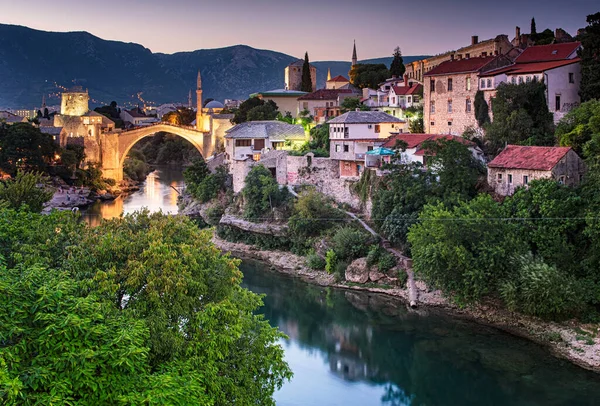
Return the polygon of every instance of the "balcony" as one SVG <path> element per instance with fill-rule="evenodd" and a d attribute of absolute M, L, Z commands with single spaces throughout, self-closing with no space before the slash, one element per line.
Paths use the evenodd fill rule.
<path fill-rule="evenodd" d="M 355 156 L 355 160 L 364 160 L 365 158 L 365 153 L 356 153 Z"/>

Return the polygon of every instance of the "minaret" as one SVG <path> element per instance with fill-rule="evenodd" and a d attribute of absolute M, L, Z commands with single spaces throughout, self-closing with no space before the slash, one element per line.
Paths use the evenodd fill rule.
<path fill-rule="evenodd" d="M 42 112 L 45 107 L 46 109 L 46 102 L 45 93 L 42 97 Z"/>
<path fill-rule="evenodd" d="M 331 79 L 331 75 L 330 68 L 328 68 L 327 79 L 327 81 L 330 81 Z"/>
<path fill-rule="evenodd" d="M 192 91 L 190 88 L 188 98 L 188 108 L 191 109 L 192 109 L 193 106 L 192 101 Z"/>
<path fill-rule="evenodd" d="M 202 99 L 202 86 L 201 75 L 200 70 L 198 70 L 196 95 L 197 97 L 197 105 L 196 122 L 196 126 L 197 130 L 202 131 L 204 130 L 204 122 L 202 112 L 202 106 L 203 108 Z"/>
<path fill-rule="evenodd" d="M 357 63 L 357 56 L 355 40 L 354 41 L 354 45 L 352 57 L 352 66 L 355 66 Z"/>

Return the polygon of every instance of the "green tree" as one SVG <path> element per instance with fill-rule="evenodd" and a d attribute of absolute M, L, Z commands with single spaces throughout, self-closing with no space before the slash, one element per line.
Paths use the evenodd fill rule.
<path fill-rule="evenodd" d="M 531 21 L 530 33 L 533 41 L 534 40 L 535 42 L 535 37 L 537 36 L 537 32 L 535 18 L 532 18 Z"/>
<path fill-rule="evenodd" d="M 100 113 L 114 122 L 116 128 L 123 128 L 124 124 L 123 120 L 120 117 L 120 110 L 118 109 L 116 101 L 112 101 L 109 106 L 101 106 L 94 109 L 94 111 Z"/>
<path fill-rule="evenodd" d="M 582 47 L 579 51 L 578 54 L 581 59 L 581 73 L 582 75 L 579 93 L 583 102 L 595 99 L 600 99 L 600 12 L 594 14 L 588 15 L 586 20 L 588 24 L 583 33 L 578 39 L 581 41 Z"/>
<path fill-rule="evenodd" d="M 246 177 L 244 186 L 242 193 L 244 200 L 244 216 L 251 221 L 259 221 L 263 218 L 271 213 L 273 209 L 287 202 L 289 192 L 286 187 L 281 189 L 269 170 L 262 165 L 256 165 L 250 171 Z"/>
<path fill-rule="evenodd" d="M 595 144 L 600 143 L 600 101 L 596 100 L 591 100 L 583 103 L 578 107 L 569 112 L 558 124 L 556 130 L 556 136 L 561 146 L 568 146 L 573 148 L 578 154 L 582 154 L 586 149 L 586 157 L 596 156 L 600 153 L 600 149 L 595 148 Z"/>
<path fill-rule="evenodd" d="M 162 122 L 167 122 L 172 124 L 189 126 L 196 118 L 196 112 L 192 109 L 183 107 L 179 107 L 176 111 L 172 111 L 165 114 L 162 118 Z"/>
<path fill-rule="evenodd" d="M 257 97 L 252 97 L 242 103 L 238 109 L 234 111 L 234 118 L 231 120 L 233 124 L 239 124 L 247 121 L 266 120 L 272 120 L 276 119 L 279 112 L 276 103 L 271 100 L 267 102 Z"/>
<path fill-rule="evenodd" d="M 389 71 L 391 75 L 400 78 L 402 78 L 405 72 L 405 68 L 400 47 L 396 47 L 393 54 L 393 59 L 391 63 Z"/>
<path fill-rule="evenodd" d="M 43 133 L 37 128 L 27 123 L 17 123 L 5 128 L 0 127 L 0 168 L 10 174 L 16 174 L 18 168 L 27 171 L 36 171 L 45 172 L 49 163 L 51 162 L 58 150 L 52 136 Z"/>
<path fill-rule="evenodd" d="M 356 97 L 345 97 L 340 105 L 341 111 L 343 113 L 350 111 L 360 110 L 361 111 L 369 111 L 370 109 L 369 107 L 364 105 L 360 102 L 360 98 Z"/>
<path fill-rule="evenodd" d="M 217 197 L 220 191 L 225 191 L 229 180 L 229 176 L 224 166 L 219 166 L 214 173 L 210 173 L 204 160 L 200 158 L 192 161 L 192 165 L 184 170 L 184 177 L 187 189 L 193 197 L 201 202 L 207 202 Z"/>
<path fill-rule="evenodd" d="M 545 93 L 546 86 L 538 81 L 524 84 L 501 84 L 497 89 L 497 93 L 492 107 L 494 120 L 486 129 L 486 146 L 490 155 L 495 156 L 504 148 L 505 144 L 551 146 L 555 144 L 553 117 L 548 108 Z"/>
<path fill-rule="evenodd" d="M 52 191 L 46 189 L 46 184 L 49 179 L 40 173 L 32 172 L 27 173 L 19 171 L 14 179 L 8 179 L 4 181 L 0 181 L 0 202 L 5 201 L 10 208 L 18 209 L 25 204 L 27 209 L 36 212 L 41 212 L 43 205 L 51 199 L 53 195 Z"/>
<path fill-rule="evenodd" d="M 489 107 L 484 97 L 483 91 L 479 90 L 476 93 L 474 103 L 475 112 L 475 116 L 477 120 L 479 126 L 482 127 L 490 122 Z"/>
<path fill-rule="evenodd" d="M 313 91 L 312 84 L 309 59 L 308 57 L 308 53 L 306 51 L 302 70 L 301 91 L 309 93 Z"/>
<path fill-rule="evenodd" d="M 484 296 L 497 291 L 498 284 L 510 274 L 512 267 L 507 259 L 514 255 L 524 254 L 526 245 L 519 241 L 511 223 L 499 221 L 504 215 L 501 206 L 488 195 L 480 195 L 469 202 L 463 202 L 451 209 L 440 203 L 425 206 L 419 217 L 419 222 L 412 226 L 408 234 L 415 272 L 433 286 L 439 288 L 462 303 L 477 300 Z"/>
<path fill-rule="evenodd" d="M 378 88 L 379 84 L 390 77 L 390 73 L 385 64 L 355 64 L 349 73 L 351 84 L 360 88 L 371 88 L 373 89 Z"/>

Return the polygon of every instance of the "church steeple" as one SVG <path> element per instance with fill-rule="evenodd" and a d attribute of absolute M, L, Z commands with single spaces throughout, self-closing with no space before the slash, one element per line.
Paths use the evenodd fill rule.
<path fill-rule="evenodd" d="M 357 59 L 356 44 L 354 39 L 354 44 L 352 58 L 352 66 L 353 66 L 357 64 Z"/>
<path fill-rule="evenodd" d="M 331 73 L 330 68 L 328 68 L 327 79 L 327 81 L 330 81 L 331 79 Z"/>

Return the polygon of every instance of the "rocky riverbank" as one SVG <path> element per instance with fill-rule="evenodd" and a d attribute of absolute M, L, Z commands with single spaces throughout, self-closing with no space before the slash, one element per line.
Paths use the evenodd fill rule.
<path fill-rule="evenodd" d="M 548 322 L 508 311 L 491 302 L 460 308 L 443 296 L 440 291 L 431 290 L 421 281 L 416 281 L 418 304 L 417 312 L 426 312 L 440 309 L 455 316 L 472 320 L 486 325 L 490 325 L 515 335 L 529 339 L 548 348 L 555 356 L 566 359 L 581 367 L 600 373 L 600 340 L 598 336 L 598 327 L 594 325 L 585 325 L 572 321 L 560 323 Z M 310 270 L 305 264 L 305 258 L 287 252 L 262 250 L 246 244 L 227 242 L 215 236 L 213 241 L 217 247 L 237 258 L 263 261 L 279 272 L 300 278 L 309 283 L 345 289 L 367 291 L 396 297 L 408 306 L 409 300 L 409 290 L 404 286 L 396 286 L 385 284 L 378 284 L 372 280 L 368 270 L 360 277 L 361 283 L 345 282 L 336 282 L 334 276 L 321 271 Z"/>

